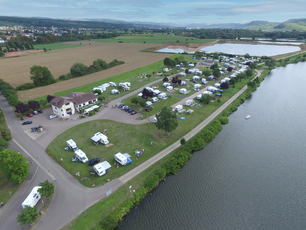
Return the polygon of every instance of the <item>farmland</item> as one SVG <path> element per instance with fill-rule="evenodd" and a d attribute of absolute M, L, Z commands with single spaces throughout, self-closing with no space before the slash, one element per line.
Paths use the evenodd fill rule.
<path fill-rule="evenodd" d="M 83 63 L 88 66 L 95 60 L 99 58 L 109 62 L 115 59 L 126 62 L 125 64 L 109 69 L 74 79 L 56 83 L 51 85 L 21 92 L 18 95 L 20 100 L 24 101 L 40 97 L 84 85 L 104 79 L 142 67 L 156 62 L 172 55 L 170 54 L 164 54 L 144 52 L 140 52 L 138 51 L 152 47 L 152 44 L 137 44 L 127 43 L 123 44 L 113 43 L 106 43 L 89 41 L 85 44 L 83 40 L 84 46 L 66 49 L 62 49 L 49 52 L 26 56 L 22 56 L 15 58 L 11 58 L 1 59 L 1 64 L 7 68 L 0 68 L 0 74 L 2 79 L 10 84 L 14 87 L 31 81 L 29 77 L 30 68 L 34 65 L 45 66 L 49 69 L 55 78 L 57 78 L 63 74 L 67 74 L 74 63 L 79 62 Z M 71 42 L 68 44 L 78 44 L 81 42 Z"/>
<path fill-rule="evenodd" d="M 208 43 L 214 41 L 214 39 L 203 39 L 191 38 L 176 36 L 170 35 L 172 36 L 166 35 L 148 34 L 146 35 L 126 35 L 108 39 L 93 39 L 94 41 L 105 42 L 114 42 L 118 43 L 120 41 L 124 43 L 149 43 L 153 44 L 172 43 L 187 43 L 191 44 L 198 43 Z"/>

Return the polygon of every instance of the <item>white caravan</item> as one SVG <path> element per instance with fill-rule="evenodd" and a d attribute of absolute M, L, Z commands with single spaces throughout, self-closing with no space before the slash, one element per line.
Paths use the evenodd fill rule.
<path fill-rule="evenodd" d="M 74 152 L 75 154 L 75 161 L 77 161 L 77 160 L 82 162 L 84 163 L 88 162 L 88 159 L 85 153 L 80 149 L 79 149 Z"/>
<path fill-rule="evenodd" d="M 103 176 L 101 175 L 107 174 L 109 168 L 111 168 L 111 164 L 110 166 L 109 162 L 105 161 L 102 162 L 97 164 L 93 166 L 94 171 L 95 171 L 98 176 Z"/>
<path fill-rule="evenodd" d="M 78 148 L 75 142 L 71 139 L 70 139 L 66 141 L 68 148 L 74 151 L 76 151 Z"/>
<path fill-rule="evenodd" d="M 32 190 L 30 194 L 27 197 L 22 204 L 22 207 L 23 209 L 27 207 L 28 206 L 33 208 L 41 198 L 41 196 L 39 192 L 38 191 L 39 188 L 41 188 L 41 186 L 35 186 Z"/>
<path fill-rule="evenodd" d="M 127 156 L 125 155 L 127 154 L 123 154 L 119 152 L 120 153 L 115 154 L 114 157 L 115 161 L 116 161 L 120 164 L 124 166 L 132 162 L 132 160 Z"/>
<path fill-rule="evenodd" d="M 93 137 L 91 137 L 91 141 L 92 139 L 96 145 L 100 142 L 101 143 L 105 145 L 109 144 L 109 141 L 107 136 L 100 132 L 96 132 L 98 133 L 95 133 Z"/>

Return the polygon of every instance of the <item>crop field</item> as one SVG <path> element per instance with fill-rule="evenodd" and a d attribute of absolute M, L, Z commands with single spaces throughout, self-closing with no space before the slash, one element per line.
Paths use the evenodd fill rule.
<path fill-rule="evenodd" d="M 6 67 L 4 68 L 0 68 L 0 75 L 3 80 L 9 83 L 14 87 L 26 83 L 31 82 L 30 75 L 30 67 L 35 65 L 48 67 L 48 68 L 56 79 L 63 74 L 67 74 L 74 63 L 80 62 L 88 66 L 92 64 L 93 61 L 99 58 L 109 62 L 115 59 L 126 62 L 124 64 L 105 70 L 84 76 L 60 82 L 47 86 L 19 92 L 18 96 L 20 100 L 24 101 L 40 97 L 78 87 L 130 71 L 156 62 L 161 60 L 172 55 L 170 54 L 166 54 L 143 52 L 139 51 L 152 47 L 152 44 L 137 44 L 127 43 L 123 44 L 111 43 L 105 43 L 90 41 L 81 41 L 85 45 L 73 48 L 56 50 L 51 52 L 27 55 L 13 58 L 0 59 L 1 65 Z M 71 42 L 68 44 L 78 44 L 81 42 Z"/>
<path fill-rule="evenodd" d="M 172 43 L 177 43 L 178 40 L 180 44 L 181 43 L 187 43 L 191 44 L 198 43 L 207 43 L 215 41 L 216 40 L 208 39 L 200 39 L 183 37 L 170 35 L 164 35 L 148 34 L 146 35 L 126 35 L 108 39 L 93 39 L 94 41 L 105 42 L 114 42 L 119 43 L 117 42 L 122 41 L 124 43 L 149 43 L 153 44 Z"/>

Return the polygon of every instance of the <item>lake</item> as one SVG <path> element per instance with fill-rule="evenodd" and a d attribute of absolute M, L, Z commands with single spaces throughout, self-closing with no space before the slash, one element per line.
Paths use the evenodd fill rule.
<path fill-rule="evenodd" d="M 291 46 L 269 45 L 263 45 L 259 44 L 255 45 L 251 44 L 237 44 L 228 43 L 224 44 L 217 44 L 213 46 L 208 46 L 201 49 L 202 51 L 215 52 L 221 52 L 229 54 L 244 55 L 247 53 L 252 56 L 274 56 L 282 54 L 300 51 L 300 48 L 295 46 Z"/>
<path fill-rule="evenodd" d="M 153 52 L 168 53 L 182 53 L 186 52 L 182 49 L 175 49 L 167 48 L 163 48 L 155 51 Z M 189 54 L 193 54 L 195 52 L 188 52 Z"/>
<path fill-rule="evenodd" d="M 161 230 L 200 229 L 218 230 L 235 229 L 256 229 L 299 230 L 306 229 L 306 166 L 305 139 L 306 124 L 305 119 L 306 109 L 304 97 L 302 93 L 306 84 L 306 63 L 298 63 L 275 69 L 266 78 L 261 85 L 244 104 L 240 106 L 236 112 L 229 116 L 230 123 L 223 126 L 223 130 L 202 150 L 193 154 L 187 165 L 175 176 L 170 176 L 163 182 L 134 209 L 124 218 L 123 223 L 119 226 L 119 230 L 132 229 Z M 251 115 L 250 119 L 246 120 L 245 115 Z"/>

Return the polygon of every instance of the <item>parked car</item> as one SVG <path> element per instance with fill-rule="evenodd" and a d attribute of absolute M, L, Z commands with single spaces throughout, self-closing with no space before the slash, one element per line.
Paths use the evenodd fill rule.
<path fill-rule="evenodd" d="M 147 108 L 144 108 L 145 111 L 149 112 L 151 111 Z"/>
<path fill-rule="evenodd" d="M 50 114 L 49 117 L 49 119 L 52 119 L 57 117 L 59 115 L 54 114 Z"/>
<path fill-rule="evenodd" d="M 131 108 L 130 108 L 126 111 L 129 113 L 130 113 L 134 110 Z"/>
<path fill-rule="evenodd" d="M 122 106 L 122 108 L 120 109 L 124 110 L 129 107 L 127 106 Z"/>
<path fill-rule="evenodd" d="M 33 114 L 36 115 L 38 114 L 38 111 L 33 111 Z"/>
<path fill-rule="evenodd" d="M 137 113 L 137 111 L 133 110 L 133 112 L 132 110 L 130 114 L 133 115 Z"/>
<path fill-rule="evenodd" d="M 124 110 L 126 111 L 131 108 L 129 106 L 125 106 Z"/>
<path fill-rule="evenodd" d="M 37 112 L 40 114 L 44 113 L 43 112 L 43 110 L 38 110 Z"/>
<path fill-rule="evenodd" d="M 89 161 L 89 166 L 92 166 L 100 161 L 100 159 L 98 158 L 94 158 Z"/>
<path fill-rule="evenodd" d="M 33 114 L 31 113 L 26 114 L 29 116 L 27 117 L 33 117 Z"/>
<path fill-rule="evenodd" d="M 34 132 L 39 130 L 40 129 L 36 126 L 31 128 L 31 132 Z"/>
<path fill-rule="evenodd" d="M 32 121 L 26 121 L 21 124 L 23 125 L 32 124 Z"/>
<path fill-rule="evenodd" d="M 121 103 L 118 107 L 118 108 L 122 108 L 124 105 L 124 103 Z"/>

